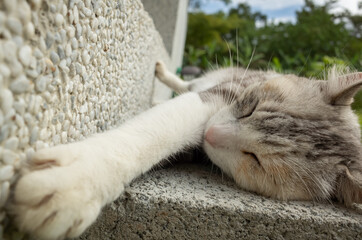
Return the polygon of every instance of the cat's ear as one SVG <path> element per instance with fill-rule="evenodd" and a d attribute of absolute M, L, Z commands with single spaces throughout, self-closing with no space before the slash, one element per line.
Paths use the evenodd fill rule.
<path fill-rule="evenodd" d="M 338 178 L 336 183 L 335 196 L 338 200 L 338 201 L 343 203 L 347 206 L 349 206 L 353 203 L 362 203 L 362 167 L 356 168 L 356 167 L 352 169 L 345 166 L 340 166 L 341 168 L 340 167 L 341 172 Z"/>
<path fill-rule="evenodd" d="M 338 75 L 336 70 L 332 70 L 329 75 L 329 79 L 327 85 L 327 100 L 330 104 L 335 105 L 342 106 L 346 106 L 350 105 L 353 101 L 353 97 L 358 91 L 362 85 L 362 72 L 353 73 L 345 75 Z"/>

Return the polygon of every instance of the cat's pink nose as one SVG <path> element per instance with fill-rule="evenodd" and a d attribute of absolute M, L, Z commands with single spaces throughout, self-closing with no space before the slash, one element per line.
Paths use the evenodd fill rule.
<path fill-rule="evenodd" d="M 210 127 L 207 131 L 205 135 L 205 141 L 209 143 L 213 148 L 217 147 L 217 139 L 215 137 L 215 127 L 213 126 L 211 127 Z"/>

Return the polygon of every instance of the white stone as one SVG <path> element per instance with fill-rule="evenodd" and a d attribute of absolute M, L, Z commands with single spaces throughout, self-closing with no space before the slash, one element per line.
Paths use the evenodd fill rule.
<path fill-rule="evenodd" d="M 30 144 L 31 144 L 35 143 L 38 139 L 39 127 L 35 126 L 31 131 L 30 139 L 28 140 L 30 140 Z"/>
<path fill-rule="evenodd" d="M 5 5 L 6 11 L 9 13 L 14 12 L 16 10 L 17 6 L 17 1 L 11 0 L 3 0 Z"/>
<path fill-rule="evenodd" d="M 75 24 L 79 23 L 79 14 L 77 6 L 74 6 L 73 11 L 74 22 Z"/>
<path fill-rule="evenodd" d="M 3 46 L 3 52 L 5 60 L 8 60 L 6 61 L 11 62 L 16 58 L 17 46 L 14 41 L 9 40 L 8 41 L 4 41 L 6 42 L 2 44 Z"/>
<path fill-rule="evenodd" d="M 5 166 L 1 168 L 0 169 L 0 182 L 8 180 L 12 178 L 14 174 L 14 167 L 12 165 L 9 165 Z"/>
<path fill-rule="evenodd" d="M 24 66 L 29 66 L 30 62 L 31 62 L 32 50 L 28 45 L 24 45 L 26 46 L 21 47 L 19 51 L 19 58 L 21 62 Z"/>
<path fill-rule="evenodd" d="M 58 55 L 55 51 L 53 51 L 50 53 L 50 57 L 51 61 L 55 64 L 58 64 L 60 60 L 59 56 Z"/>
<path fill-rule="evenodd" d="M 18 155 L 16 154 L 12 151 L 5 149 L 3 151 L 3 162 L 8 165 L 13 165 L 18 158 Z"/>
<path fill-rule="evenodd" d="M 72 49 L 74 50 L 78 49 L 78 43 L 77 39 L 73 37 L 71 40 Z"/>
<path fill-rule="evenodd" d="M 84 49 L 82 53 L 82 57 L 83 63 L 84 65 L 88 65 L 90 60 L 90 57 L 87 51 L 87 50 Z"/>
<path fill-rule="evenodd" d="M 45 145 L 43 141 L 37 141 L 35 144 L 35 148 L 38 152 L 41 148 L 42 150 L 45 146 Z"/>
<path fill-rule="evenodd" d="M 31 11 L 30 7 L 26 1 L 18 1 L 17 12 L 18 10 L 18 15 L 21 20 L 23 24 L 27 24 L 31 19 Z"/>
<path fill-rule="evenodd" d="M 11 71 L 11 76 L 14 78 L 18 77 L 23 71 L 23 65 L 16 59 L 14 59 L 9 66 Z"/>
<path fill-rule="evenodd" d="M 66 132 L 62 132 L 61 135 L 61 139 L 63 144 L 67 143 L 67 133 Z"/>
<path fill-rule="evenodd" d="M 38 73 L 36 70 L 29 69 L 27 70 L 26 71 L 26 75 L 29 77 L 34 79 L 38 77 L 39 74 Z"/>
<path fill-rule="evenodd" d="M 28 22 L 25 26 L 25 35 L 28 39 L 32 39 L 33 38 L 35 33 L 35 29 L 33 24 L 32 22 Z"/>
<path fill-rule="evenodd" d="M 17 137 L 12 137 L 8 139 L 7 139 L 4 144 L 4 148 L 7 149 L 12 150 L 16 150 L 18 148 L 19 140 Z"/>
<path fill-rule="evenodd" d="M 10 90 L 17 94 L 23 93 L 30 90 L 31 84 L 31 82 L 24 76 L 26 75 L 21 75 L 14 81 L 10 84 Z"/>
<path fill-rule="evenodd" d="M 43 58 L 44 55 L 43 54 L 38 48 L 35 48 L 34 51 L 34 56 L 38 59 L 39 59 Z"/>
<path fill-rule="evenodd" d="M 12 109 L 14 99 L 11 91 L 5 88 L 4 87 L 1 91 L 0 89 L 1 106 L 2 110 L 5 115 Z"/>
<path fill-rule="evenodd" d="M 82 9 L 83 14 L 87 17 L 90 17 L 92 15 L 92 11 L 89 9 L 85 7 Z"/>
<path fill-rule="evenodd" d="M 40 37 L 38 41 L 39 41 L 39 45 L 40 49 L 42 52 L 46 52 L 47 50 L 47 46 L 45 41 L 43 37 Z"/>
<path fill-rule="evenodd" d="M 25 112 L 26 104 L 23 98 L 21 98 L 13 104 L 14 108 L 19 114 L 23 116 Z"/>
<path fill-rule="evenodd" d="M 64 21 L 64 19 L 63 15 L 62 15 L 59 13 L 57 13 L 55 17 L 55 23 L 57 27 L 58 25 L 58 27 L 62 25 Z"/>
<path fill-rule="evenodd" d="M 23 30 L 22 23 L 18 20 L 20 19 L 11 16 L 9 18 L 8 16 L 7 22 L 7 26 L 10 30 L 12 32 L 17 35 L 21 35 Z"/>
<path fill-rule="evenodd" d="M 91 24 L 92 29 L 94 30 L 98 29 L 98 20 L 99 19 L 96 18 L 92 19 Z"/>
<path fill-rule="evenodd" d="M 0 63 L 0 74 L 6 79 L 10 77 L 11 72 L 7 65 L 2 63 Z"/>
<path fill-rule="evenodd" d="M 67 29 L 67 34 L 70 39 L 74 37 L 75 35 L 75 28 L 72 26 L 68 26 Z"/>
<path fill-rule="evenodd" d="M 58 145 L 60 143 L 61 139 L 62 138 L 58 135 L 54 135 L 56 136 L 53 136 L 52 140 L 54 144 L 54 145 Z"/>
<path fill-rule="evenodd" d="M 48 133 L 46 128 L 43 128 L 40 132 L 39 136 L 41 140 L 46 140 L 48 137 Z"/>
<path fill-rule="evenodd" d="M 72 51 L 72 50 L 71 46 L 68 42 L 65 48 L 65 53 L 66 57 L 69 57 L 71 55 Z"/>

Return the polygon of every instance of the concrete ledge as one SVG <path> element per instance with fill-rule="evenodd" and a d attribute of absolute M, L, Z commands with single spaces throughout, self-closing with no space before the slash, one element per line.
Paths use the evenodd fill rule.
<path fill-rule="evenodd" d="M 136 180 L 126 191 L 124 196 L 105 208 L 100 218 L 80 239 L 94 240 L 99 239 L 295 239 L 362 239 L 362 211 L 358 207 L 353 211 L 340 206 L 335 206 L 327 203 L 295 202 L 281 202 L 258 196 L 254 194 L 240 190 L 233 182 L 208 165 L 192 163 L 182 163 L 165 169 L 155 170 Z"/>

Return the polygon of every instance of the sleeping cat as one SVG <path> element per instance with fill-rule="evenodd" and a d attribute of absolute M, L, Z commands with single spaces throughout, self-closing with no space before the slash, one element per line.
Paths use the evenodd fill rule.
<path fill-rule="evenodd" d="M 146 172 L 153 166 L 169 156 L 190 147 L 202 146 L 212 162 L 233 178 L 240 187 L 263 195 L 285 200 L 323 200 L 336 199 L 348 206 L 354 203 L 362 203 L 362 152 L 360 131 L 357 119 L 350 106 L 354 95 L 362 84 L 362 73 L 354 73 L 346 75 L 338 75 L 336 70 L 331 71 L 328 81 L 306 79 L 292 75 L 284 75 L 273 72 L 249 71 L 236 68 L 218 70 L 189 82 L 184 82 L 167 70 L 162 62 L 157 62 L 156 67 L 156 75 L 164 83 L 182 95 L 156 106 L 130 120 L 114 130 L 95 135 L 83 141 L 42 150 L 37 152 L 24 171 L 15 188 L 12 209 L 15 220 L 20 229 L 43 239 L 59 239 L 78 236 L 95 221 L 102 207 L 116 199 L 134 178 Z"/>

